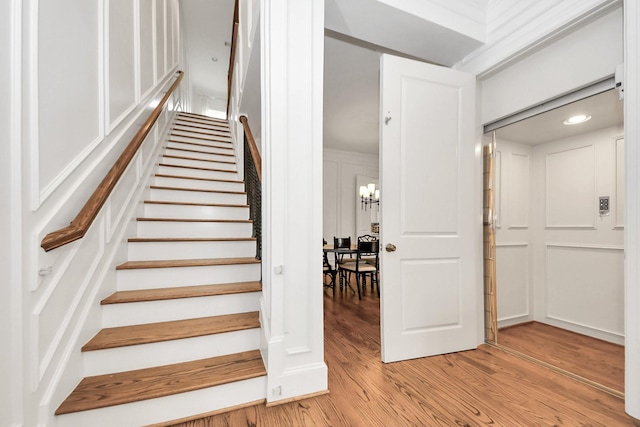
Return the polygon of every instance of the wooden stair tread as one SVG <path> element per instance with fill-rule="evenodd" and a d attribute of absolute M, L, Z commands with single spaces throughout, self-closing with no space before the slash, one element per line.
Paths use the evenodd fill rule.
<path fill-rule="evenodd" d="M 183 118 L 178 118 L 176 121 L 175 126 L 179 126 L 197 129 L 208 130 L 219 130 L 217 129 L 229 131 L 229 127 L 225 125 L 221 124 L 207 123 L 196 122 L 188 120 L 184 120 Z M 198 124 L 199 126 L 195 125 Z"/>
<path fill-rule="evenodd" d="M 217 207 L 230 207 L 245 208 L 249 206 L 248 204 L 229 204 L 211 203 L 189 202 L 183 202 L 163 201 L 149 200 L 145 200 L 144 204 L 170 205 L 198 206 Z"/>
<path fill-rule="evenodd" d="M 238 171 L 231 170 L 219 169 L 200 167 L 188 166 L 178 165 L 174 165 L 170 164 L 160 163 L 159 166 L 186 169 L 200 170 L 214 172 L 219 172 L 236 174 L 237 172 Z"/>
<path fill-rule="evenodd" d="M 166 396 L 263 376 L 267 374 L 259 350 L 245 352 L 199 360 L 132 371 L 88 377 L 83 379 L 56 411 L 56 415 L 94 409 Z"/>
<path fill-rule="evenodd" d="M 210 266 L 230 265 L 253 264 L 260 263 L 260 260 L 250 257 L 240 257 L 236 258 L 216 258 L 194 259 L 153 260 L 133 261 L 129 261 L 116 266 L 116 270 L 140 269 L 151 268 L 174 268 L 187 267 Z"/>
<path fill-rule="evenodd" d="M 234 161 L 226 161 L 216 160 L 206 159 L 191 157 L 182 156 L 168 155 L 164 154 L 163 158 L 186 160 L 200 161 L 212 163 L 229 164 L 236 164 L 236 162 Z"/>
<path fill-rule="evenodd" d="M 230 142 L 229 144 L 227 141 L 217 141 L 226 145 L 229 145 L 231 146 L 227 147 L 216 145 L 202 143 L 190 141 L 179 141 L 171 139 L 167 139 L 169 140 L 166 142 L 173 143 L 186 144 L 191 145 L 210 148 L 214 148 L 222 150 L 229 150 L 233 151 L 233 145 L 232 147 Z"/>
<path fill-rule="evenodd" d="M 261 282 L 257 281 L 245 282 L 229 283 L 209 285 L 183 286 L 179 287 L 124 291 L 118 291 L 101 301 L 102 305 L 125 303 L 190 298 L 225 295 L 259 292 L 262 290 Z"/>
<path fill-rule="evenodd" d="M 244 181 L 240 180 L 233 180 L 215 179 L 211 178 L 193 177 L 178 175 L 159 174 L 155 174 L 156 177 L 167 178 L 184 179 L 215 182 L 234 183 L 243 183 L 244 185 Z"/>
<path fill-rule="evenodd" d="M 227 138 L 231 139 L 230 138 L 225 136 L 219 135 L 213 135 L 212 134 L 213 138 L 207 138 L 199 136 L 189 135 L 182 135 L 174 133 L 169 134 L 175 137 L 181 137 L 207 141 L 227 142 L 231 145 L 231 141 L 226 139 Z M 222 139 L 219 138 L 224 138 Z"/>
<path fill-rule="evenodd" d="M 223 127 L 211 128 L 207 129 L 191 127 L 180 124 L 175 124 L 172 130 L 176 132 L 186 132 L 198 134 L 211 136 L 216 134 L 210 132 L 215 132 L 227 134 L 230 136 L 230 129 Z M 183 129 L 183 127 L 187 127 L 189 129 Z M 203 130 L 207 130 L 209 132 L 203 132 Z M 193 130 L 197 128 L 199 130 Z"/>
<path fill-rule="evenodd" d="M 193 222 L 216 223 L 251 223 L 253 220 L 247 219 L 242 220 L 240 219 L 209 219 L 205 218 L 201 219 L 181 218 L 156 218 L 142 217 L 138 217 L 136 221 L 159 222 Z"/>
<path fill-rule="evenodd" d="M 237 237 L 210 238 L 206 237 L 198 238 L 200 237 L 165 237 L 163 238 L 129 238 L 128 242 L 136 243 L 141 242 L 150 242 L 154 243 L 163 242 L 231 242 L 252 241 L 256 241 L 256 237 L 245 237 L 241 238 Z"/>
<path fill-rule="evenodd" d="M 150 188 L 153 189 L 169 190 L 180 191 L 203 192 L 206 193 L 214 193 L 229 194 L 244 195 L 248 193 L 241 191 L 219 190 L 192 188 L 179 187 L 163 186 L 151 185 Z"/>
<path fill-rule="evenodd" d="M 180 148 L 165 146 L 165 150 L 182 151 L 190 153 L 193 153 L 204 154 L 221 156 L 230 157 L 234 157 L 236 156 L 232 153 L 218 153 L 200 150 L 185 148 Z"/>
<path fill-rule="evenodd" d="M 179 320 L 106 328 L 100 331 L 82 347 L 82 351 L 91 351 L 174 340 L 256 328 L 260 327 L 259 312 L 244 313 Z"/>
<path fill-rule="evenodd" d="M 228 121 L 224 119 L 221 119 L 205 115 L 190 112 L 186 112 L 182 111 L 177 114 L 180 117 L 193 117 L 198 118 L 202 120 L 204 120 L 226 124 L 228 125 Z"/>

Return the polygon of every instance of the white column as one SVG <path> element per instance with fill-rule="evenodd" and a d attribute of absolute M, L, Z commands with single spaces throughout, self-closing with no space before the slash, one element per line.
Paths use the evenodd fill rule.
<path fill-rule="evenodd" d="M 640 4 L 636 1 L 624 1 L 625 53 L 625 75 L 624 79 L 625 105 L 624 119 L 626 160 L 625 169 L 626 173 L 625 248 L 625 402 L 626 413 L 640 420 L 640 246 L 640 170 L 640 151 L 638 144 L 640 129 L 640 106 L 638 102 L 640 83 Z"/>
<path fill-rule="evenodd" d="M 263 286 L 262 319 L 264 330 L 263 353 L 268 364 L 267 400 L 271 402 L 327 390 L 327 368 L 324 362 L 321 254 L 322 224 L 322 160 L 324 1 L 261 0 L 261 15 L 263 200 Z"/>

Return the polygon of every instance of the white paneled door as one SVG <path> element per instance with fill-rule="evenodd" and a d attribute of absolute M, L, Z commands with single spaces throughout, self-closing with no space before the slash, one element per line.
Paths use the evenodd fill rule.
<path fill-rule="evenodd" d="M 476 231 L 481 229 L 481 220 L 474 193 L 475 149 L 475 76 L 457 71 L 388 55 L 381 55 L 381 223 L 382 263 L 381 274 L 382 360 L 388 362 L 472 349 L 482 341 L 478 299 L 481 295 L 482 284 L 476 278 Z"/>

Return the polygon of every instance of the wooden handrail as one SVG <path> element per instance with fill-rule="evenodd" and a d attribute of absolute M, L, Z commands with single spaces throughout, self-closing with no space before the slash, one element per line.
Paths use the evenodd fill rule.
<path fill-rule="evenodd" d="M 88 200 L 69 226 L 60 229 L 46 235 L 40 245 L 46 252 L 84 237 L 87 231 L 93 222 L 115 186 L 160 115 L 169 98 L 178 86 L 184 75 L 183 71 L 178 71 L 177 78 L 139 130 L 135 135 Z"/>
<path fill-rule="evenodd" d="M 249 147 L 253 160 L 255 168 L 257 172 L 258 178 L 261 183 L 261 156 L 256 144 L 250 128 L 249 126 L 247 117 L 243 115 L 239 119 L 243 126 L 246 138 L 249 143 Z"/>
<path fill-rule="evenodd" d="M 229 63 L 228 72 L 228 80 L 227 103 L 227 116 L 229 116 L 230 111 L 231 90 L 234 71 L 236 49 L 238 29 L 239 25 L 239 16 L 238 9 L 239 1 L 237 0 L 235 2 L 234 8 L 233 25 L 231 39 L 231 47 Z"/>

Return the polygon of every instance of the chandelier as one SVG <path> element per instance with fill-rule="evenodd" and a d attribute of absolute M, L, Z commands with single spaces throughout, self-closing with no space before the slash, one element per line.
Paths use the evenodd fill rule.
<path fill-rule="evenodd" d="M 379 210 L 380 197 L 380 193 L 379 189 L 376 189 L 374 183 L 370 183 L 366 186 L 360 186 L 359 190 L 359 194 L 361 199 L 361 209 L 367 210 L 367 207 L 373 207 L 373 205 L 377 205 Z"/>

